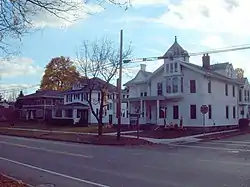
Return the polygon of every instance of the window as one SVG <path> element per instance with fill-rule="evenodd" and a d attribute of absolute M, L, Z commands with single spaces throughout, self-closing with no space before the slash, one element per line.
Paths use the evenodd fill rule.
<path fill-rule="evenodd" d="M 62 117 L 62 110 L 56 110 L 55 115 L 57 117 Z"/>
<path fill-rule="evenodd" d="M 147 96 L 147 92 L 144 92 L 144 96 Z"/>
<path fill-rule="evenodd" d="M 179 78 L 175 77 L 173 79 L 173 93 L 177 93 L 178 91 L 178 79 Z"/>
<path fill-rule="evenodd" d="M 209 81 L 208 84 L 208 93 L 211 93 L 211 81 Z"/>
<path fill-rule="evenodd" d="M 236 108 L 237 107 L 233 106 L 233 119 L 237 118 L 236 117 Z"/>
<path fill-rule="evenodd" d="M 178 72 L 178 64 L 176 62 L 174 65 L 175 72 Z"/>
<path fill-rule="evenodd" d="M 246 102 L 247 100 L 247 90 L 244 90 L 244 98 Z"/>
<path fill-rule="evenodd" d="M 123 93 L 123 98 L 125 98 L 125 95 Z"/>
<path fill-rule="evenodd" d="M 196 105 L 190 105 L 190 119 L 196 119 Z"/>
<path fill-rule="evenodd" d="M 170 73 L 173 73 L 173 63 L 171 63 L 170 66 Z"/>
<path fill-rule="evenodd" d="M 173 119 L 179 119 L 179 110 L 178 105 L 174 105 L 173 108 Z"/>
<path fill-rule="evenodd" d="M 228 84 L 225 84 L 225 95 L 228 96 Z"/>
<path fill-rule="evenodd" d="M 229 119 L 229 108 L 230 107 L 226 106 L 226 119 Z"/>
<path fill-rule="evenodd" d="M 235 96 L 235 86 L 232 86 L 232 94 L 234 98 Z"/>
<path fill-rule="evenodd" d="M 169 64 L 166 64 L 166 72 L 168 75 L 169 71 Z"/>
<path fill-rule="evenodd" d="M 181 77 L 181 91 L 183 94 L 183 77 Z"/>
<path fill-rule="evenodd" d="M 208 119 L 212 119 L 212 109 L 211 105 L 208 105 Z"/>
<path fill-rule="evenodd" d="M 162 93 L 162 83 L 158 83 L 157 86 L 157 95 L 160 95 L 161 97 Z"/>
<path fill-rule="evenodd" d="M 140 95 L 143 96 L 143 92 L 142 91 Z"/>
<path fill-rule="evenodd" d="M 194 80 L 190 80 L 190 93 L 196 93 L 196 81 Z"/>
<path fill-rule="evenodd" d="M 100 109 L 96 108 L 96 115 L 99 116 L 99 110 Z"/>
<path fill-rule="evenodd" d="M 113 106 L 111 102 L 109 105 L 109 108 L 111 111 Z"/>
<path fill-rule="evenodd" d="M 84 93 L 82 93 L 81 96 L 81 101 L 85 100 L 84 99 Z"/>
<path fill-rule="evenodd" d="M 98 101 L 100 101 L 100 93 L 98 93 Z"/>
<path fill-rule="evenodd" d="M 250 98 L 250 93 L 248 89 L 247 94 L 247 99 L 249 102 Z"/>
<path fill-rule="evenodd" d="M 66 117 L 70 117 L 69 118 L 73 117 L 73 110 L 71 109 L 67 109 L 66 112 Z"/>
<path fill-rule="evenodd" d="M 239 93 L 239 102 L 243 101 L 242 100 L 242 90 L 240 88 Z"/>
<path fill-rule="evenodd" d="M 171 78 L 168 78 L 166 81 L 166 91 L 167 93 L 171 93 Z"/>

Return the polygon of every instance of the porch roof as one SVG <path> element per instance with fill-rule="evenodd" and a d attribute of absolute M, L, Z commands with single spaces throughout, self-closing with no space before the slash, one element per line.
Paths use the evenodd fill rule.
<path fill-rule="evenodd" d="M 156 100 L 154 101 L 159 100 L 165 100 L 168 98 L 165 96 L 142 96 L 140 97 L 127 98 L 123 98 L 122 100 L 123 102 L 130 101 L 138 101 L 142 100 L 149 101 Z"/>
<path fill-rule="evenodd" d="M 76 103 L 63 104 L 59 104 L 55 105 L 55 108 L 65 109 L 66 107 L 68 109 L 73 108 L 88 109 L 89 107 L 90 106 L 80 103 L 76 102 Z"/>

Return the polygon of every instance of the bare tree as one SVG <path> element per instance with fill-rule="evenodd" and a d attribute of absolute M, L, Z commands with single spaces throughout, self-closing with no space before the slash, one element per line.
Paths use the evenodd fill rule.
<path fill-rule="evenodd" d="M 106 2 L 107 2 L 127 8 L 130 3 L 130 0 L 0 0 L 0 50 L 8 54 L 8 50 L 11 46 L 5 41 L 10 38 L 17 38 L 21 39 L 21 36 L 26 33 L 32 31 L 29 29 L 34 28 L 34 21 L 35 17 L 39 16 L 43 16 L 48 13 L 50 16 L 54 16 L 61 19 L 68 21 L 76 20 L 82 18 L 75 12 L 80 12 L 80 11 L 88 13 L 93 13 L 83 5 L 88 5 L 89 3 L 102 6 Z M 71 19 L 67 19 L 70 15 Z"/>
<path fill-rule="evenodd" d="M 111 82 L 118 72 L 119 62 L 119 48 L 110 40 L 106 38 L 89 43 L 88 41 L 84 41 L 81 47 L 80 51 L 77 55 L 79 70 L 83 73 L 86 78 L 84 82 L 86 83 L 86 87 L 88 94 L 87 101 L 92 113 L 95 117 L 98 122 L 98 134 L 102 136 L 103 118 L 104 112 L 107 105 L 107 100 L 108 94 L 116 92 L 116 87 L 111 84 Z M 127 58 L 132 54 L 131 44 L 127 49 L 123 51 L 123 59 Z M 94 92 L 100 94 L 100 99 L 96 100 L 92 97 Z M 98 112 L 94 109 L 94 105 L 99 105 Z"/>

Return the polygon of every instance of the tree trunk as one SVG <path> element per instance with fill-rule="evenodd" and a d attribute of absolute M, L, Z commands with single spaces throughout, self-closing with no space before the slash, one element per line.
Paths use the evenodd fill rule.
<path fill-rule="evenodd" d="M 98 136 L 102 136 L 103 130 L 103 126 L 102 121 L 101 119 L 98 123 Z"/>

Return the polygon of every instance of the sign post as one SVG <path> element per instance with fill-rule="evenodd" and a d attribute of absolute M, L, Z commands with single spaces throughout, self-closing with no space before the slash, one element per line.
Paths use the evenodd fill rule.
<path fill-rule="evenodd" d="M 136 113 L 132 113 L 131 115 L 130 113 L 130 123 L 132 124 L 131 127 L 134 123 L 136 125 L 137 129 L 137 139 L 139 139 L 139 118 L 140 114 Z"/>
<path fill-rule="evenodd" d="M 208 109 L 207 105 L 202 105 L 200 108 L 200 110 L 203 116 L 203 131 L 205 137 L 205 115 L 208 111 Z"/>

